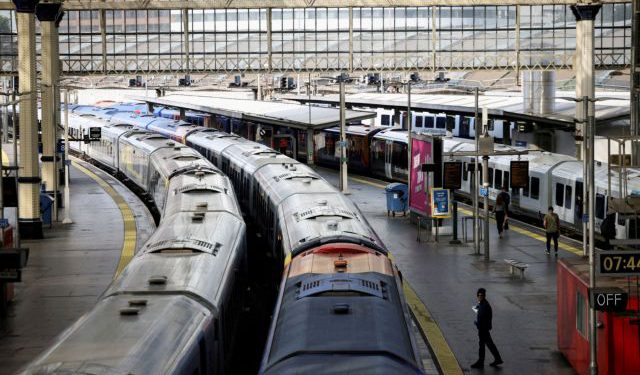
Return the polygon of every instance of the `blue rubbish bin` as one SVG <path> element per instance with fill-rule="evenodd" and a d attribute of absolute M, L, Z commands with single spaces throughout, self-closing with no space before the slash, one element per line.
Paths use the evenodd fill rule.
<path fill-rule="evenodd" d="M 387 204 L 387 216 L 390 212 L 394 217 L 396 212 L 402 212 L 404 216 L 407 210 L 408 188 L 406 184 L 398 183 L 391 183 L 385 187 L 385 191 Z"/>
<path fill-rule="evenodd" d="M 40 197 L 40 210 L 42 217 L 43 224 L 48 224 L 50 227 L 52 224 L 53 198 L 47 194 L 41 192 Z"/>

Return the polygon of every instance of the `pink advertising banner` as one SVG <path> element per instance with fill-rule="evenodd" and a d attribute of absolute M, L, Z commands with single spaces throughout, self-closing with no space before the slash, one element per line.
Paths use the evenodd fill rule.
<path fill-rule="evenodd" d="M 428 186 L 426 179 L 428 173 L 420 171 L 423 164 L 429 164 L 433 163 L 433 138 L 426 139 L 412 138 L 412 155 L 410 169 L 410 199 L 409 206 L 411 211 L 424 216 L 428 216 L 431 211 L 430 197 L 428 196 L 431 186 Z"/>

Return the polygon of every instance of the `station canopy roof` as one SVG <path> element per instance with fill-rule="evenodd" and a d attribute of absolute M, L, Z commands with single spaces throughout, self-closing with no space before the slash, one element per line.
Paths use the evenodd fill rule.
<path fill-rule="evenodd" d="M 498 118 L 516 121 L 526 121 L 558 127 L 574 127 L 576 111 L 576 103 L 559 97 L 575 97 L 575 92 L 563 91 L 556 91 L 555 109 L 552 113 L 544 114 L 533 113 L 525 110 L 522 92 L 491 91 L 479 94 L 479 116 L 481 116 L 482 108 L 487 107 L 490 118 Z M 412 94 L 411 99 L 412 110 L 430 112 L 469 115 L 473 116 L 475 112 L 475 97 L 471 94 Z M 604 100 L 596 102 L 596 124 L 606 124 L 615 121 L 629 119 L 630 115 L 630 108 L 629 93 L 613 92 L 611 93 L 597 93 L 596 97 L 611 98 L 616 100 Z M 398 94 L 360 93 L 346 96 L 346 104 L 354 107 L 381 108 L 405 110 L 407 106 L 407 94 Z M 311 102 L 318 103 L 335 104 L 338 99 L 338 95 L 327 95 L 325 96 L 311 96 Z M 289 95 L 283 97 L 305 103 L 309 100 L 308 96 L 301 95 L 297 96 Z"/>
<path fill-rule="evenodd" d="M 169 94 L 161 98 L 149 97 L 133 97 L 134 99 L 157 105 L 219 115 L 267 124 L 298 129 L 323 129 L 340 125 L 340 114 L 338 108 L 311 106 L 307 106 L 290 102 L 264 101 L 183 94 Z M 345 116 L 347 123 L 376 117 L 376 112 L 346 110 Z"/>

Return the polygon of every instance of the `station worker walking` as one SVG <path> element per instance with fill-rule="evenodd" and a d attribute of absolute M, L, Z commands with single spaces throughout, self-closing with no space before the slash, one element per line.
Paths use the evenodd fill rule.
<path fill-rule="evenodd" d="M 548 213 L 545 215 L 543 224 L 546 232 L 546 254 L 549 255 L 550 253 L 550 248 L 551 238 L 554 242 L 555 255 L 557 258 L 558 254 L 558 249 L 559 227 L 559 217 L 554 211 L 553 207 L 550 206 L 548 209 Z"/>
<path fill-rule="evenodd" d="M 471 365 L 471 368 L 480 369 L 484 367 L 485 351 L 485 344 L 495 359 L 489 366 L 496 367 L 504 363 L 497 348 L 492 339 L 490 332 L 492 328 L 492 309 L 489 303 L 486 299 L 486 290 L 480 287 L 477 291 L 478 304 L 473 309 L 476 313 L 476 319 L 475 324 L 478 330 L 479 342 L 479 359 Z"/>

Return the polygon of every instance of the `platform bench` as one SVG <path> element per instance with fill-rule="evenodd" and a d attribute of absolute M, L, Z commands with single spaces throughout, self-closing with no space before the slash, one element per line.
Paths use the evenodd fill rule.
<path fill-rule="evenodd" d="M 528 266 L 529 265 L 522 262 L 512 259 L 504 259 L 504 260 L 510 267 L 510 272 L 512 275 L 514 274 L 516 269 L 520 272 L 520 277 L 524 279 L 524 271 Z"/>

